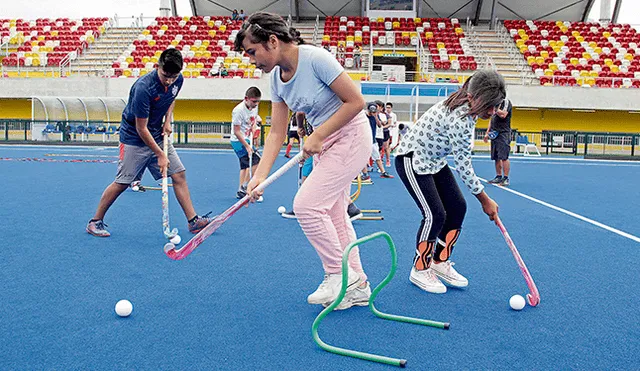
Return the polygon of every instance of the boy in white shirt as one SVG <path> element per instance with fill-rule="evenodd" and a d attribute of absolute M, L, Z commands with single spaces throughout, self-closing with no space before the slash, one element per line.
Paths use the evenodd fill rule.
<path fill-rule="evenodd" d="M 390 158 L 391 148 L 391 142 L 392 144 L 390 129 L 395 128 L 397 121 L 397 115 L 393 111 L 393 104 L 390 102 L 386 102 L 386 114 L 388 118 L 386 128 L 383 127 L 384 131 L 383 130 L 384 136 L 384 152 L 387 158 L 386 162 L 386 166 L 389 167 L 391 166 Z"/>
<path fill-rule="evenodd" d="M 246 91 L 244 100 L 235 107 L 232 112 L 232 131 L 230 139 L 232 147 L 239 159 L 240 164 L 239 187 L 236 196 L 239 200 L 246 195 L 246 188 L 249 181 L 249 164 L 250 166 L 249 156 L 251 156 L 252 168 L 253 173 L 260 161 L 260 157 L 255 151 L 251 142 L 253 138 L 253 131 L 256 129 L 257 123 L 261 121 L 258 111 L 258 107 L 261 97 L 261 91 L 256 87 L 251 87 Z"/>

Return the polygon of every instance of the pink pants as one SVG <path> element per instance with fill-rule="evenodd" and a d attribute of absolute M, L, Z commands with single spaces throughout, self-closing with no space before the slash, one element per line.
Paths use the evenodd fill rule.
<path fill-rule="evenodd" d="M 362 111 L 347 124 L 325 140 L 322 152 L 314 157 L 314 169 L 299 190 L 295 198 L 293 208 L 300 226 L 322 261 L 324 269 L 327 274 L 341 273 L 341 265 L 342 255 L 347 245 L 357 239 L 355 231 L 347 213 L 347 208 L 350 202 L 350 189 L 352 181 L 366 165 L 371 151 L 372 135 L 366 115 Z M 349 265 L 366 281 L 357 246 L 350 252 Z"/>

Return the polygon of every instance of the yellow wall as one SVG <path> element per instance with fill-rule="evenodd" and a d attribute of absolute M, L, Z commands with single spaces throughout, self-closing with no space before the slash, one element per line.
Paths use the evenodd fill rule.
<path fill-rule="evenodd" d="M 210 122 L 231 122 L 232 118 L 232 110 L 240 101 L 205 100 L 177 100 L 174 112 L 174 121 L 181 121 Z M 270 115 L 270 102 L 261 102 L 259 106 L 259 113 L 263 120 Z"/>
<path fill-rule="evenodd" d="M 8 118 L 15 119 L 31 119 L 32 109 L 31 99 L 0 99 L 0 119 L 4 119 Z"/>
<path fill-rule="evenodd" d="M 626 111 L 597 111 L 592 113 L 584 112 L 577 112 L 570 110 L 557 110 L 541 109 L 533 111 L 525 110 L 520 110 L 515 108 L 513 112 L 511 128 L 517 129 L 522 132 L 539 132 L 543 130 L 560 130 L 590 132 L 609 132 L 632 133 L 640 132 L 640 114 L 632 114 Z M 479 128 L 487 128 L 487 122 L 479 119 L 477 126 Z"/>

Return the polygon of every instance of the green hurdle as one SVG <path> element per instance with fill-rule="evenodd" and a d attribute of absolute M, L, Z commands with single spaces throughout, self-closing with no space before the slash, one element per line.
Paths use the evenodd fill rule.
<path fill-rule="evenodd" d="M 372 292 L 369 302 L 369 308 L 375 315 L 383 319 L 434 327 L 445 329 L 449 329 L 449 323 L 440 322 L 423 319 L 395 315 L 381 312 L 375 307 L 374 303 L 375 299 L 381 290 L 391 281 L 395 274 L 397 267 L 397 258 L 396 249 L 391 237 L 388 233 L 380 231 L 361 238 L 348 245 L 343 254 L 342 265 L 342 285 L 341 290 L 336 300 L 319 314 L 314 321 L 312 327 L 312 335 L 314 340 L 320 347 L 326 351 L 342 355 L 401 367 L 405 367 L 407 361 L 403 359 L 394 358 L 337 347 L 327 344 L 321 340 L 318 334 L 318 328 L 322 320 L 339 305 L 345 296 L 348 279 L 348 261 L 349 253 L 354 247 L 378 238 L 384 238 L 388 244 L 391 253 L 392 263 L 390 271 L 386 277 Z"/>

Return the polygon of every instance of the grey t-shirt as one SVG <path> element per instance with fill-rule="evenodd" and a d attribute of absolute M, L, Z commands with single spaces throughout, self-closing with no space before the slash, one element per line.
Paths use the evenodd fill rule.
<path fill-rule="evenodd" d="M 295 74 L 289 81 L 283 82 L 280 77 L 280 68 L 276 65 L 271 74 L 271 82 L 272 102 L 285 102 L 290 109 L 295 112 L 304 112 L 309 123 L 315 128 L 321 125 L 335 113 L 343 104 L 342 100 L 331 90 L 330 85 L 345 70 L 329 52 L 324 49 L 309 45 L 299 45 L 298 65 Z"/>

